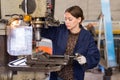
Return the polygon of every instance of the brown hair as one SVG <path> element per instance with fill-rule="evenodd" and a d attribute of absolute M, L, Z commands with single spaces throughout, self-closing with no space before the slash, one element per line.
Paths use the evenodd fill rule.
<path fill-rule="evenodd" d="M 85 20 L 84 19 L 84 17 L 82 9 L 78 6 L 71 6 L 73 7 L 69 7 L 69 8 L 65 10 L 65 12 L 69 12 L 70 14 L 76 18 L 77 18 L 81 17 L 81 21 Z"/>

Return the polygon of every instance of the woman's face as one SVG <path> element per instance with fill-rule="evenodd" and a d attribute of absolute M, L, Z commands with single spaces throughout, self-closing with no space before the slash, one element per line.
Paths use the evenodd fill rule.
<path fill-rule="evenodd" d="M 65 20 L 65 23 L 67 27 L 67 29 L 71 30 L 79 27 L 79 23 L 81 22 L 81 18 L 77 18 L 73 16 L 68 12 L 65 12 L 64 16 Z"/>

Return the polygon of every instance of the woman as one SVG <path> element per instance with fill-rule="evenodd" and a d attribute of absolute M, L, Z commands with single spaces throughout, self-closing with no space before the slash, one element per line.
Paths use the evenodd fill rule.
<path fill-rule="evenodd" d="M 85 70 L 90 69 L 98 65 L 100 59 L 100 55 L 93 38 L 90 32 L 84 29 L 82 25 L 82 21 L 84 20 L 84 17 L 82 9 L 78 6 L 73 6 L 65 10 L 64 16 L 65 20 L 65 24 L 62 24 L 58 27 L 49 27 L 49 29 L 45 29 L 41 31 L 41 35 L 44 37 L 51 39 L 53 43 L 53 55 L 65 55 L 63 54 L 72 55 L 78 55 L 78 57 L 74 60 L 70 60 L 67 66 L 66 64 L 60 71 L 56 72 L 51 72 L 50 80 L 84 80 Z"/>

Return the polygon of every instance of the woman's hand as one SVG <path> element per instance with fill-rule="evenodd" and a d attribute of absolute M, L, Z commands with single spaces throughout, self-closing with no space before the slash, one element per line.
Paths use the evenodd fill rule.
<path fill-rule="evenodd" d="M 82 55 L 78 53 L 74 54 L 76 55 L 76 59 L 78 62 L 78 63 L 82 65 L 86 63 L 87 62 L 85 57 Z"/>

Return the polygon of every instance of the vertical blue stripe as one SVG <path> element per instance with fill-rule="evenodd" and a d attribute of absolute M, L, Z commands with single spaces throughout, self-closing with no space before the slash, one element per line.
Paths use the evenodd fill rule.
<path fill-rule="evenodd" d="M 102 11 L 104 18 L 104 29 L 105 35 L 106 47 L 107 53 L 104 53 L 108 55 L 107 56 L 108 61 L 107 59 L 108 63 L 108 67 L 116 66 L 116 60 L 115 56 L 115 52 L 114 48 L 115 50 L 114 45 L 113 37 L 112 28 L 112 22 L 111 18 L 110 5 L 110 1 L 108 0 L 101 0 L 102 10 Z"/>

